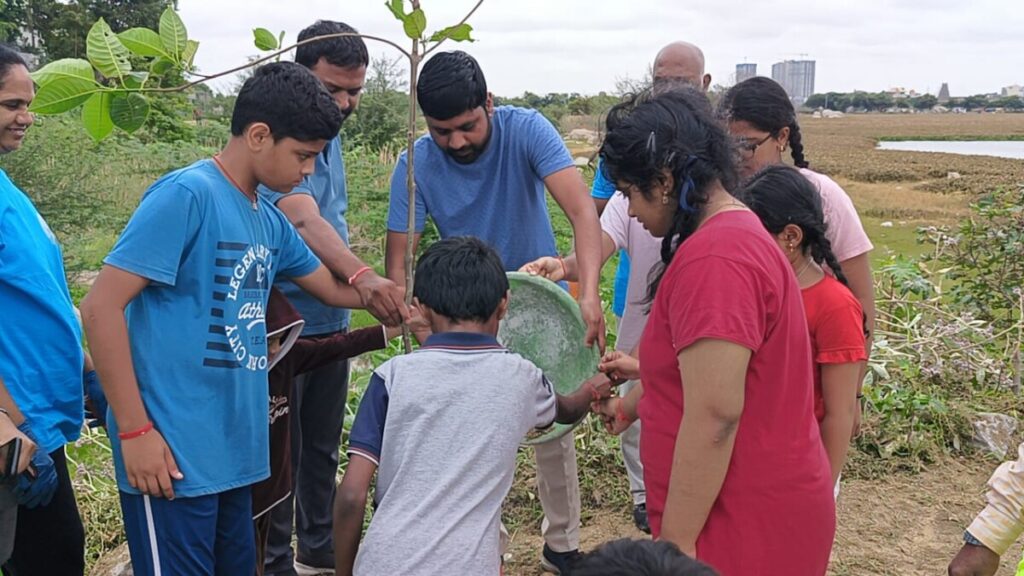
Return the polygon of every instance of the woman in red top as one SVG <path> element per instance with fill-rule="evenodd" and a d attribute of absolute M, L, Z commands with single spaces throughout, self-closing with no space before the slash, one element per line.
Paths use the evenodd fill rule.
<path fill-rule="evenodd" d="M 831 468 L 831 475 L 837 497 L 840 476 L 852 434 L 860 374 L 867 357 L 865 346 L 865 320 L 861 305 L 849 289 L 847 280 L 827 238 L 820 195 L 803 175 L 788 166 L 773 165 L 757 173 L 745 187 L 741 196 L 786 254 L 794 271 L 801 290 L 810 335 L 814 367 L 814 411 Z M 827 267 L 831 275 L 825 273 Z"/>
<path fill-rule="evenodd" d="M 713 117 L 706 96 L 692 91 L 678 91 L 616 106 L 608 115 L 608 132 L 601 150 L 602 163 L 630 202 L 630 211 L 654 236 L 663 237 L 663 265 L 653 271 L 651 310 L 639 348 L 641 386 L 601 407 L 603 413 L 616 415 L 615 429 L 639 415 L 644 427 L 641 444 L 652 536 L 675 543 L 684 552 L 707 563 L 726 576 L 821 576 L 826 570 L 835 530 L 835 511 L 828 463 L 813 416 L 810 345 L 799 290 L 788 262 L 756 217 L 729 193 L 737 181 L 732 142 Z"/>

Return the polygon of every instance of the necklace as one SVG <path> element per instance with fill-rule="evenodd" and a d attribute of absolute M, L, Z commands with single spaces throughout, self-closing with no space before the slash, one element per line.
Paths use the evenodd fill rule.
<path fill-rule="evenodd" d="M 249 196 L 233 177 L 224 165 L 217 154 L 212 157 L 214 161 L 220 170 L 233 186 L 247 198 L 245 199 L 250 199 Z M 258 201 L 254 194 L 254 196 L 251 201 L 253 211 L 258 209 Z"/>
<path fill-rule="evenodd" d="M 800 269 L 800 270 L 796 272 L 796 279 L 799 281 L 802 276 L 807 270 L 810 266 L 813 260 L 808 258 L 805 263 Z"/>

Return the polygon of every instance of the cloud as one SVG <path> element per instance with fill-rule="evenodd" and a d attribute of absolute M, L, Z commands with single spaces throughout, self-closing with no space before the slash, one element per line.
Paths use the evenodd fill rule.
<path fill-rule="evenodd" d="M 498 94 L 565 92 L 593 93 L 613 89 L 616 77 L 641 76 L 661 45 L 684 38 L 703 47 L 715 82 L 728 83 L 737 62 L 756 62 L 760 73 L 769 75 L 772 62 L 806 56 L 817 61 L 817 90 L 881 90 L 894 85 L 936 92 L 941 81 L 949 82 L 955 94 L 999 91 L 999 87 L 1024 81 L 1024 13 L 1017 0 L 871 0 L 822 2 L 809 0 L 778 0 L 756 3 L 740 0 L 638 0 L 598 3 L 591 0 L 486 0 L 472 20 L 478 42 L 457 46 L 476 55 L 484 67 L 491 88 Z M 180 11 L 193 37 L 203 42 L 196 62 L 208 73 L 236 66 L 258 51 L 252 45 L 251 29 L 258 26 L 285 31 L 290 39 L 318 17 L 343 20 L 365 32 L 402 41 L 401 28 L 379 0 L 292 0 L 286 4 L 270 0 L 179 0 Z M 430 30 L 458 21 L 473 4 L 472 0 L 424 1 Z M 394 54 L 377 45 L 370 45 L 372 54 Z M 215 85 L 227 90 L 230 80 Z"/>

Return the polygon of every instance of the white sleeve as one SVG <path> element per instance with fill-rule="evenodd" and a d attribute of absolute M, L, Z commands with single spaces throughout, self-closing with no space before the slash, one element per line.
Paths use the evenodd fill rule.
<path fill-rule="evenodd" d="M 620 192 L 616 192 L 608 202 L 600 218 L 600 224 L 603 232 L 609 236 L 614 242 L 616 249 L 626 249 L 628 245 L 628 231 L 630 218 L 628 212 L 628 201 Z"/>

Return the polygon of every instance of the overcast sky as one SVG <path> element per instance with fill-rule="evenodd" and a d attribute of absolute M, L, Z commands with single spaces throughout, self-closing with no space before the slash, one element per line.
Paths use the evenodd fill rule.
<path fill-rule="evenodd" d="M 704 50 L 715 83 L 731 84 L 737 62 L 755 62 L 761 75 L 770 75 L 772 63 L 787 59 L 816 59 L 816 91 L 883 90 L 895 86 L 937 93 L 942 82 L 948 82 L 952 96 L 997 92 L 1004 86 L 1024 83 L 1024 3 L 1020 0 L 776 0 L 755 2 L 735 0 L 486 0 L 471 20 L 477 43 L 444 46 L 465 48 L 480 61 L 492 92 L 509 97 L 523 93 L 576 92 L 587 94 L 613 90 L 618 77 L 640 78 L 661 45 L 678 39 L 694 42 Z M 364 32 L 399 40 L 403 37 L 400 24 L 385 8 L 383 0 L 179 0 L 179 10 L 192 38 L 202 41 L 196 62 L 208 74 L 238 65 L 257 52 L 252 43 L 252 27 L 287 31 L 286 44 L 294 41 L 298 31 L 318 18 L 342 20 Z M 458 22 L 474 0 L 422 0 L 430 31 Z M 371 55 L 394 54 L 384 45 L 370 44 Z M 227 89 L 231 83 L 214 84 L 214 88 Z"/>

